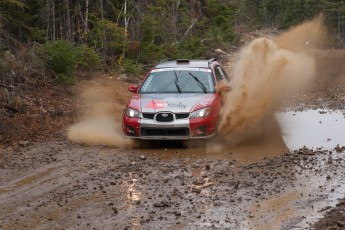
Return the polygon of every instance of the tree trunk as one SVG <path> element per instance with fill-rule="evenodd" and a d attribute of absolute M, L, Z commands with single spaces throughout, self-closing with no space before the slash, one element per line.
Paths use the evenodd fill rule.
<path fill-rule="evenodd" d="M 103 4 L 103 0 L 100 0 L 100 6 L 101 20 L 103 23 L 104 19 L 104 11 Z"/>
<path fill-rule="evenodd" d="M 78 43 L 82 43 L 83 41 L 83 32 L 85 25 L 84 17 L 83 17 L 81 5 L 79 0 L 78 0 L 76 5 L 75 12 L 78 12 L 77 23 L 77 29 L 76 27 L 77 33 L 77 37 Z"/>
<path fill-rule="evenodd" d="M 101 15 L 102 29 L 101 44 L 101 48 L 104 56 L 105 53 L 104 44 L 104 43 L 106 39 L 105 33 L 104 22 L 104 13 L 103 0 L 100 0 L 100 11 Z"/>
<path fill-rule="evenodd" d="M 123 52 L 122 57 L 123 55 L 123 61 L 125 58 L 125 54 L 127 39 L 127 32 L 129 21 L 129 19 L 127 15 L 127 1 L 125 0 L 124 7 L 124 20 L 125 26 L 124 37 L 124 41 Z"/>
<path fill-rule="evenodd" d="M 86 5 L 85 13 L 84 26 L 85 34 L 89 33 L 88 32 L 88 24 L 89 8 L 89 0 L 84 1 L 87 3 L 85 3 Z"/>
<path fill-rule="evenodd" d="M 55 5 L 54 0 L 52 0 L 52 19 L 53 27 L 52 31 L 53 29 L 52 34 L 52 40 L 55 41 L 56 39 L 56 28 L 55 13 Z"/>
<path fill-rule="evenodd" d="M 46 13 L 47 26 L 46 31 L 46 39 L 48 40 L 50 37 L 50 28 L 51 30 L 50 25 L 51 9 L 51 5 L 50 1 L 48 1 L 46 7 L 47 12 Z"/>
<path fill-rule="evenodd" d="M 61 7 L 59 7 L 59 12 L 58 10 L 59 15 L 59 19 L 60 25 L 59 30 L 60 28 L 60 39 L 63 39 L 64 37 L 63 22 L 62 18 Z"/>
<path fill-rule="evenodd" d="M 194 18 L 196 19 L 193 19 L 192 23 L 188 28 L 179 42 L 180 43 L 182 43 L 186 38 L 195 25 L 198 20 L 198 18 Z"/>
<path fill-rule="evenodd" d="M 69 0 L 65 0 L 65 3 L 67 7 L 66 20 L 67 34 L 66 36 L 68 41 L 71 41 L 72 36 L 71 27 L 70 9 L 70 2 Z"/>

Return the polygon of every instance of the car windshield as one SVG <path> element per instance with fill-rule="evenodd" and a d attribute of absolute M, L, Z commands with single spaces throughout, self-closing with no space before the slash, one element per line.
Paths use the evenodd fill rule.
<path fill-rule="evenodd" d="M 166 68 L 164 69 L 155 69 L 151 71 L 149 75 L 143 83 L 139 93 L 215 93 L 214 80 L 210 69 L 202 68 Z"/>

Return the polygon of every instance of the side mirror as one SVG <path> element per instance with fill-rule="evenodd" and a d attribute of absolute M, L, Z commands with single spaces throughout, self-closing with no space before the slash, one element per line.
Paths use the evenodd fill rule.
<path fill-rule="evenodd" d="M 232 86 L 231 82 L 227 83 L 223 82 L 219 84 L 217 88 L 217 91 L 220 92 L 228 92 L 232 90 Z"/>
<path fill-rule="evenodd" d="M 128 90 L 131 92 L 136 93 L 138 89 L 138 86 L 134 84 L 130 84 L 132 85 L 129 85 Z"/>
<path fill-rule="evenodd" d="M 222 90 L 225 90 L 223 91 L 227 92 L 231 91 L 232 88 L 231 85 L 224 85 L 223 87 L 222 85 Z"/>

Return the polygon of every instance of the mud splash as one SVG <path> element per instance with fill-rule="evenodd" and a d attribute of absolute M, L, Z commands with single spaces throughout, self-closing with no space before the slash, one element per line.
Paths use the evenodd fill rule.
<path fill-rule="evenodd" d="M 142 154 L 156 156 L 164 160 L 169 161 L 182 158 L 188 158 L 191 162 L 197 160 L 203 161 L 212 159 L 233 161 L 243 164 L 257 162 L 261 161 L 265 158 L 270 158 L 278 156 L 289 151 L 281 134 L 281 130 L 278 122 L 272 122 L 269 130 L 261 135 L 260 138 L 249 140 L 245 143 L 234 146 L 228 144 L 220 143 L 216 140 L 205 142 L 204 140 L 200 141 L 195 141 L 182 143 L 173 141 L 153 142 L 155 143 L 150 142 L 146 144 L 142 144 L 138 150 Z"/>
<path fill-rule="evenodd" d="M 121 98 L 119 96 L 120 92 L 115 88 L 112 85 L 110 81 L 105 81 L 102 83 L 93 81 L 81 88 L 81 99 L 87 107 L 83 111 L 84 115 L 79 123 L 77 123 L 68 128 L 68 139 L 77 143 L 82 143 L 90 145 L 103 145 L 123 148 L 130 147 L 133 143 L 129 140 L 124 138 L 121 134 L 121 126 L 119 122 L 122 114 L 121 109 L 122 102 L 120 102 Z"/>
<path fill-rule="evenodd" d="M 312 79 L 315 73 L 315 66 L 314 59 L 308 50 L 311 46 L 314 48 L 324 43 L 325 35 L 321 17 L 309 22 L 307 22 L 288 31 L 273 40 L 265 38 L 259 38 L 254 40 L 247 46 L 242 49 L 239 59 L 235 66 L 233 76 L 233 89 L 231 93 L 226 96 L 222 114 L 222 119 L 219 127 L 223 127 L 219 130 L 222 140 L 228 144 L 236 145 L 254 139 L 269 129 L 274 118 L 274 114 L 285 99 L 308 86 Z"/>

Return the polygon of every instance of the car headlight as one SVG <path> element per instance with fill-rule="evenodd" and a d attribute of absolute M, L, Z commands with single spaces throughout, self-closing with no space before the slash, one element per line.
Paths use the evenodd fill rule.
<path fill-rule="evenodd" d="M 126 111 L 126 113 L 127 117 L 132 118 L 140 118 L 141 114 L 140 112 L 131 108 L 127 108 Z"/>
<path fill-rule="evenodd" d="M 210 113 L 211 109 L 210 107 L 206 107 L 195 111 L 191 113 L 190 118 L 203 118 L 207 117 Z"/>

